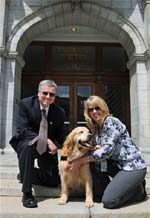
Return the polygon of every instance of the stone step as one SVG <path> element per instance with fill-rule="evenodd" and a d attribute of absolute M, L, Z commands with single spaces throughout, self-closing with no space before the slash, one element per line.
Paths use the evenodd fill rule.
<path fill-rule="evenodd" d="M 0 196 L 14 196 L 18 197 L 22 196 L 22 194 L 21 190 L 22 184 L 17 181 L 19 180 L 15 179 L 0 179 Z M 39 186 L 33 185 L 33 191 L 35 196 L 44 197 L 59 197 L 60 195 L 61 189 L 59 185 L 59 187 L 53 188 L 43 186 Z"/>
<path fill-rule="evenodd" d="M 20 196 L 22 195 L 21 190 L 21 185 L 16 178 L 19 171 L 18 166 L 17 160 L 15 156 L 13 155 L 11 155 L 8 159 L 4 158 L 3 160 L 4 161 L 0 163 L 0 195 L 3 196 Z M 49 196 L 53 197 L 57 197 L 60 196 L 60 187 L 55 188 L 51 188 L 40 186 L 42 187 L 37 186 L 33 186 L 33 188 L 35 195 L 40 197 L 41 196 L 49 197 Z M 148 194 L 150 195 L 150 181 L 149 170 L 146 179 L 146 189 Z M 81 194 L 80 192 L 82 191 L 75 193 L 71 193 L 72 196 L 79 196 L 83 195 L 83 191 Z M 8 161 L 9 159 L 10 158 L 11 161 Z M 8 155 L 4 156 L 7 157 L 7 156 Z"/>
<path fill-rule="evenodd" d="M 17 175 L 19 171 L 18 167 L 12 167 L 6 166 L 8 167 L 0 167 L 0 179 L 16 179 Z"/>
<path fill-rule="evenodd" d="M 67 204 L 62 206 L 57 203 L 60 195 L 60 191 L 61 191 L 60 187 L 55 188 L 51 188 L 39 186 L 33 186 L 34 193 L 38 201 L 38 208 L 33 208 L 31 209 L 23 207 L 21 201 L 22 194 L 21 191 L 21 185 L 16 178 L 18 172 L 18 168 L 17 159 L 15 155 L 9 154 L 2 157 L 0 164 L 0 218 L 30 218 L 28 217 L 37 218 L 97 218 L 101 217 L 110 218 L 150 218 L 150 200 L 149 195 L 146 201 L 136 204 L 116 209 L 111 210 L 103 208 L 102 203 L 94 202 L 94 207 L 89 209 L 85 206 L 83 194 L 82 192 L 78 193 L 71 193 L 69 200 Z M 147 177 L 147 190 L 150 195 L 150 177 Z"/>
<path fill-rule="evenodd" d="M 11 178 L 12 179 L 6 178 L 8 179 L 0 179 L 0 196 L 20 196 L 22 195 L 21 190 L 22 185 L 18 181 L 15 177 L 15 179 Z M 59 197 L 61 192 L 61 190 L 60 186 L 53 188 L 42 186 L 33 185 L 33 191 L 35 195 L 36 196 L 43 197 L 50 197 L 48 196 L 55 197 Z M 71 196 L 82 196 L 84 195 L 84 191 L 82 190 L 80 190 L 75 192 L 71 192 Z M 146 186 L 147 194 L 150 195 L 150 178 L 146 178 Z"/>
<path fill-rule="evenodd" d="M 12 179 L 16 178 L 16 177 L 19 172 L 18 166 L 13 167 L 7 166 L 4 167 L 0 166 L 0 179 L 4 179 L 5 178 L 9 179 L 10 178 L 14 178 Z M 150 179 L 150 171 L 147 171 L 146 178 Z"/>
<path fill-rule="evenodd" d="M 69 199 L 69 202 L 65 205 L 58 205 L 58 198 L 37 198 L 38 202 L 38 208 L 27 208 L 23 207 L 21 201 L 21 197 L 8 197 L 4 196 L 0 198 L 1 208 L 1 213 L 0 217 L 3 218 L 58 218 L 101 218 L 99 217 L 108 218 L 150 218 L 150 199 L 148 199 L 144 202 L 128 206 L 123 207 L 118 209 L 114 209 L 112 210 L 103 208 L 103 207 L 102 203 L 97 203 L 95 202 L 93 207 L 89 209 L 85 206 L 84 199 L 76 199 L 78 198 Z"/>

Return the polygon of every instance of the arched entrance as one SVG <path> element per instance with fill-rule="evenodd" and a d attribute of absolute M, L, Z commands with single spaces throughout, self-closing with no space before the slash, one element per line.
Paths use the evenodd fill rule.
<path fill-rule="evenodd" d="M 130 20 L 127 20 L 120 14 L 110 9 L 89 1 L 85 1 L 83 2 L 81 11 L 77 10 L 73 11 L 70 5 L 70 1 L 65 1 L 48 5 L 50 6 L 40 8 L 36 13 L 32 13 L 20 21 L 12 30 L 7 42 L 7 49 L 8 51 L 6 63 L 5 82 L 4 99 L 3 101 L 4 109 L 7 107 L 5 119 L 4 118 L 5 127 L 2 135 L 5 141 L 3 144 L 7 146 L 10 138 L 14 132 L 15 128 L 15 120 L 18 100 L 20 99 L 21 93 L 21 81 L 22 69 L 24 62 L 22 58 L 28 45 L 39 36 L 47 33 L 51 34 L 50 41 L 57 42 L 55 41 L 82 42 L 106 42 L 108 35 L 111 39 L 109 42 L 115 42 L 120 43 L 125 50 L 129 60 L 128 65 L 130 73 L 129 79 L 130 89 L 130 100 L 131 124 L 131 131 L 137 145 L 148 147 L 149 145 L 149 124 L 150 119 L 148 115 L 148 95 L 144 88 L 147 87 L 147 72 L 145 64 L 145 46 L 143 38 L 138 29 Z M 97 74 L 94 83 L 96 84 L 102 85 L 103 90 L 112 90 L 106 86 L 108 85 L 112 88 L 117 84 L 112 84 L 112 80 L 108 80 L 108 77 L 104 79 L 103 74 Z M 67 27 L 69 31 L 71 26 L 76 26 L 82 30 L 89 28 L 89 33 L 90 35 L 93 28 L 99 35 L 95 36 L 95 32 L 91 39 L 83 30 L 80 34 L 70 35 L 70 32 L 64 32 Z M 57 30 L 61 29 L 61 35 L 56 34 Z M 104 32 L 106 37 L 100 37 Z M 45 79 L 47 75 L 42 75 Z M 116 92 L 120 92 L 119 87 Z M 143 93 L 145 94 L 145 98 L 143 98 Z M 51 78 L 52 74 L 48 74 Z M 107 93 L 113 93 L 111 91 Z M 97 85 L 96 86 L 95 85 L 97 91 Z"/>
<path fill-rule="evenodd" d="M 84 102 L 89 95 L 100 95 L 105 99 L 109 106 L 111 113 L 121 119 L 127 126 L 130 131 L 130 108 L 129 85 L 129 73 L 126 67 L 127 57 L 125 50 L 119 43 L 99 43 L 71 42 L 50 42 L 34 41 L 29 45 L 24 54 L 25 66 L 22 71 L 21 94 L 21 98 L 35 94 L 37 94 L 37 85 L 40 80 L 47 78 L 53 79 L 58 85 L 58 89 L 56 103 L 64 108 L 66 112 L 66 119 L 65 123 L 67 131 L 68 132 L 77 125 L 85 125 L 85 120 L 83 114 L 83 108 Z"/>

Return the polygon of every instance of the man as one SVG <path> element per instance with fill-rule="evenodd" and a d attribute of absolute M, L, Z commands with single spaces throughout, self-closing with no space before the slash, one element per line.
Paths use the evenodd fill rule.
<path fill-rule="evenodd" d="M 63 109 L 59 107 L 54 104 L 57 87 L 56 83 L 51 80 L 44 80 L 39 83 L 38 91 L 38 95 L 25 98 L 20 101 L 19 105 L 19 109 L 17 117 L 17 130 L 15 135 L 10 141 L 10 143 L 17 153 L 18 157 L 19 166 L 20 172 L 19 176 L 22 183 L 22 190 L 23 194 L 22 201 L 24 207 L 32 208 L 38 206 L 35 198 L 32 194 L 32 184 L 49 186 L 50 187 L 54 187 L 60 184 L 60 179 L 59 175 L 58 164 L 57 149 L 61 147 L 63 142 L 65 138 L 64 123 L 65 117 L 65 113 Z M 44 128 L 40 125 L 42 118 L 46 124 L 41 124 L 46 126 L 46 152 L 39 151 L 40 141 L 42 137 L 39 129 Z M 37 159 L 38 168 L 34 168 L 34 160 Z M 45 115 L 41 114 L 44 108 Z M 44 147 L 44 141 L 42 146 Z"/>

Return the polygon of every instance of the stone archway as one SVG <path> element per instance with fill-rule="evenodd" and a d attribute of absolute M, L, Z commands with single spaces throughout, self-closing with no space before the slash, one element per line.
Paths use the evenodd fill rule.
<path fill-rule="evenodd" d="M 13 30 L 8 40 L 7 46 L 8 52 L 14 52 L 18 51 L 21 55 L 23 53 L 26 47 L 32 40 L 36 38 L 37 34 L 42 34 L 57 28 L 76 25 L 77 26 L 88 26 L 105 32 L 110 35 L 112 35 L 114 39 L 118 40 L 126 50 L 129 57 L 134 52 L 139 53 L 143 53 L 145 50 L 145 45 L 142 36 L 135 26 L 130 22 L 124 18 L 120 15 L 113 11 L 92 3 L 87 2 L 83 3 L 82 10 L 80 11 L 76 11 L 72 12 L 70 4 L 67 1 L 66 3 L 62 2 L 54 6 L 44 8 L 26 17 L 19 23 L 16 26 Z"/>

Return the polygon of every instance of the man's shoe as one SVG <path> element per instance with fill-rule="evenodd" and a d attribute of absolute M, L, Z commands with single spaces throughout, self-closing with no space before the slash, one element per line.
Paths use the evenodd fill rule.
<path fill-rule="evenodd" d="M 23 193 L 22 202 L 24 207 L 31 208 L 33 208 L 38 207 L 37 202 L 33 195 L 31 194 L 33 193 L 28 192 L 27 193 Z"/>

